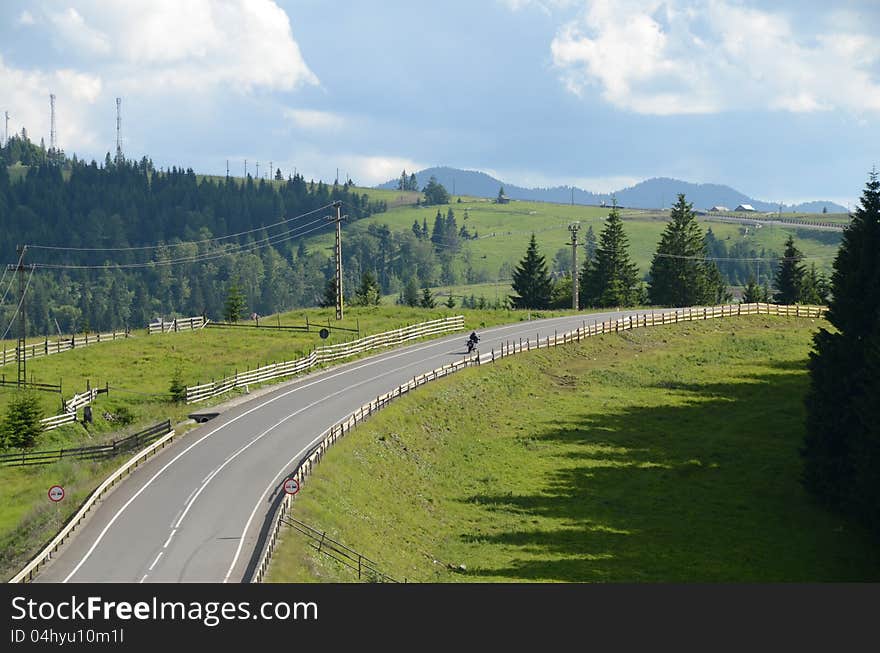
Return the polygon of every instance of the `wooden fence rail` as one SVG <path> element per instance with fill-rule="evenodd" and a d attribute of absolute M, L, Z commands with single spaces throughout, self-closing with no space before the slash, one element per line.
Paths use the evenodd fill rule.
<path fill-rule="evenodd" d="M 118 455 L 146 445 L 171 430 L 170 420 L 162 422 L 119 440 L 114 440 L 108 444 L 74 448 L 43 451 L 25 451 L 0 455 L 0 465 L 15 466 L 23 466 L 49 464 L 63 458 L 72 458 L 84 460 L 100 460 Z"/>
<path fill-rule="evenodd" d="M 699 308 L 666 309 L 635 314 L 616 319 L 586 324 L 575 330 L 540 338 L 505 342 L 485 353 L 477 353 L 418 376 L 362 406 L 320 435 L 318 444 L 301 460 L 291 474 L 302 485 L 329 448 L 356 425 L 388 405 L 392 401 L 429 382 L 470 367 L 490 363 L 519 353 L 576 342 L 592 336 L 615 333 L 632 329 L 691 321 L 748 315 L 771 315 L 789 317 L 821 318 L 828 309 L 823 306 L 783 306 L 771 304 L 758 303 L 754 304 L 738 304 Z M 263 582 L 276 546 L 284 516 L 289 512 L 293 499 L 292 495 L 285 495 L 272 519 L 269 536 L 250 582 Z"/>
<path fill-rule="evenodd" d="M 309 355 L 299 359 L 264 366 L 215 381 L 186 388 L 186 403 L 196 403 L 235 389 L 304 372 L 320 364 L 334 361 L 364 352 L 398 344 L 429 335 L 434 335 L 462 329 L 464 325 L 464 317 L 460 315 L 455 317 L 442 318 L 370 336 L 340 344 L 318 347 Z"/>

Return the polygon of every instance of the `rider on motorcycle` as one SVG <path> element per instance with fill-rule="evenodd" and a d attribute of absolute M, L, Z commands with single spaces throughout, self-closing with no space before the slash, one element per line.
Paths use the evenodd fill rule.
<path fill-rule="evenodd" d="M 479 338 L 474 330 L 471 334 L 468 341 L 468 352 L 469 352 L 476 348 L 477 342 L 478 344 Z"/>

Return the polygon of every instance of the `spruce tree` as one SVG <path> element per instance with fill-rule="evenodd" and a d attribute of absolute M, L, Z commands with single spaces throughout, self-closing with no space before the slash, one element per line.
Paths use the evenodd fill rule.
<path fill-rule="evenodd" d="M 513 271 L 513 289 L 516 294 L 509 297 L 516 308 L 545 309 L 549 307 L 553 284 L 548 274 L 545 258 L 539 254 L 535 235 L 532 234 L 526 254 Z"/>
<path fill-rule="evenodd" d="M 754 276 L 750 276 L 742 298 L 743 303 L 762 303 L 767 302 L 766 290 L 757 283 Z"/>
<path fill-rule="evenodd" d="M 407 306 L 414 307 L 419 305 L 419 290 L 417 281 L 415 277 L 411 276 L 407 281 L 402 292 L 402 303 Z"/>
<path fill-rule="evenodd" d="M 833 333 L 823 328 L 814 336 L 814 349 L 809 359 L 810 387 L 806 400 L 807 416 L 807 432 L 801 453 L 804 460 L 803 483 L 808 490 L 825 503 L 856 517 L 880 535 L 880 411 L 877 399 L 880 394 L 880 184 L 876 171 L 872 171 L 858 207 L 844 233 L 833 267 L 831 296 L 827 318 L 835 329 Z"/>
<path fill-rule="evenodd" d="M 42 432 L 40 421 L 42 417 L 42 411 L 39 399 L 34 392 L 25 390 L 16 393 L 8 405 L 0 429 L 0 442 L 4 447 L 27 448 L 33 447 Z"/>
<path fill-rule="evenodd" d="M 420 306 L 423 308 L 436 308 L 436 302 L 433 294 L 427 286 L 422 289 L 422 296 L 420 302 Z"/>
<path fill-rule="evenodd" d="M 640 298 L 640 285 L 637 265 L 631 262 L 628 251 L 628 239 L 623 229 L 621 217 L 615 202 L 606 220 L 606 224 L 600 235 L 595 258 L 592 262 L 586 262 L 581 277 L 580 297 L 584 306 L 598 307 L 631 306 L 637 304 Z"/>
<path fill-rule="evenodd" d="M 594 260 L 595 258 L 597 247 L 597 241 L 591 224 L 587 230 L 585 238 L 584 248 L 585 256 L 585 261 L 590 262 Z"/>
<path fill-rule="evenodd" d="M 724 286 L 714 262 L 706 260 L 707 248 L 703 233 L 692 210 L 692 204 L 686 202 L 684 194 L 679 194 L 677 203 L 672 207 L 669 222 L 663 232 L 651 266 L 648 294 L 650 303 L 658 305 L 680 307 L 715 303 L 724 297 Z"/>
<path fill-rule="evenodd" d="M 240 319 L 246 308 L 246 298 L 239 288 L 237 279 L 229 285 L 227 292 L 227 297 L 224 306 L 224 319 L 228 322 L 236 322 Z"/>
<path fill-rule="evenodd" d="M 327 280 L 320 305 L 325 308 L 336 307 L 337 295 L 336 279 L 335 276 Z"/>
<path fill-rule="evenodd" d="M 801 303 L 805 285 L 805 267 L 802 262 L 803 255 L 794 244 L 793 238 L 790 234 L 786 241 L 783 257 L 778 266 L 774 281 L 777 290 L 774 296 L 774 301 L 779 304 L 792 304 Z"/>

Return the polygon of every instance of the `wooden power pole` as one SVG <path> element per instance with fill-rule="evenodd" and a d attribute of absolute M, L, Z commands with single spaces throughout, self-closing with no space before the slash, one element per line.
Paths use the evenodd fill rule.
<path fill-rule="evenodd" d="M 26 367 L 26 307 L 25 300 L 26 288 L 24 274 L 26 267 L 23 263 L 26 250 L 26 245 L 21 245 L 16 248 L 19 255 L 19 260 L 15 270 L 18 274 L 19 297 L 18 312 L 19 325 L 18 332 L 19 333 L 16 354 L 18 373 L 18 379 L 17 384 L 19 388 L 24 388 L 27 382 Z"/>
<path fill-rule="evenodd" d="M 572 260 L 572 293 L 573 297 L 572 306 L 576 312 L 579 308 L 579 276 L 577 255 L 579 223 L 576 222 L 569 225 L 568 228 L 571 234 Z"/>
<path fill-rule="evenodd" d="M 336 228 L 335 251 L 336 273 L 336 320 L 342 320 L 344 315 L 343 302 L 342 260 L 341 243 L 341 222 L 349 216 L 341 216 L 341 201 L 336 200 L 332 205 L 336 210 L 336 216 L 328 216 L 327 219 L 335 223 Z"/>

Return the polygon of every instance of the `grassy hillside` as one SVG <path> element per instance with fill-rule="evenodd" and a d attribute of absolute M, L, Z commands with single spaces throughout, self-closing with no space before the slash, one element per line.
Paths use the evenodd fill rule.
<path fill-rule="evenodd" d="M 465 371 L 406 396 L 352 432 L 330 450 L 296 499 L 292 515 L 376 561 L 382 572 L 407 581 L 468 582 L 547 581 L 582 582 L 877 581 L 880 577 L 880 552 L 861 529 L 811 503 L 798 481 L 807 378 L 803 368 L 818 321 L 754 317 L 667 326 L 594 338 L 580 344 L 516 356 L 488 367 Z M 298 533 L 285 529 L 269 575 L 273 582 L 352 582 L 353 573 L 317 552 Z"/>
<path fill-rule="evenodd" d="M 467 242 L 466 246 L 473 269 L 482 271 L 486 280 L 497 281 L 502 263 L 514 266 L 524 255 L 531 233 L 535 232 L 541 252 L 550 263 L 559 249 L 565 248 L 570 239 L 567 226 L 574 221 L 581 221 L 581 243 L 590 225 L 598 239 L 609 209 L 600 207 L 517 201 L 502 205 L 484 199 L 462 198 L 462 203 L 431 207 L 399 206 L 360 221 L 359 226 L 373 222 L 387 224 L 394 231 L 410 230 L 414 221 L 422 224 L 423 220 L 432 228 L 438 208 L 444 213 L 452 207 L 459 225 L 466 224 L 470 232 L 478 234 L 479 238 Z M 700 218 L 703 229 L 711 228 L 717 238 L 727 241 L 728 247 L 738 240 L 744 239 L 754 244 L 759 251 L 761 247 L 781 253 L 789 233 L 794 236 L 798 246 L 807 257 L 814 258 L 818 268 L 828 270 L 838 247 L 840 234 L 832 232 L 817 232 L 795 227 L 765 226 L 757 229 L 744 225 L 705 220 Z M 630 242 L 630 252 L 642 275 L 646 275 L 669 214 L 653 211 L 625 210 L 623 216 L 625 229 Z M 308 239 L 310 250 L 331 247 L 333 243 L 332 233 Z"/>

